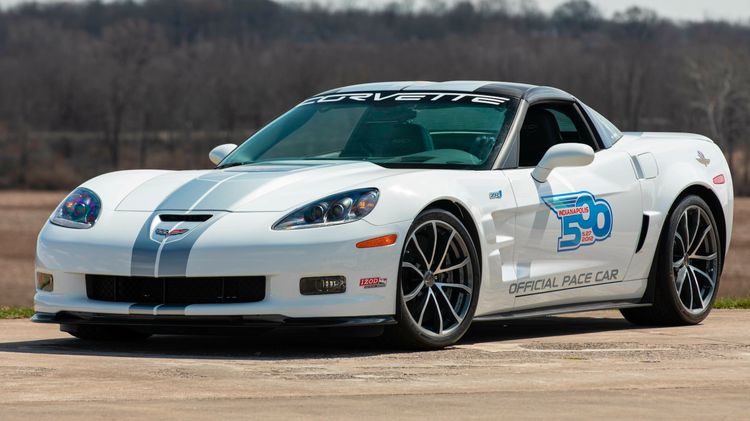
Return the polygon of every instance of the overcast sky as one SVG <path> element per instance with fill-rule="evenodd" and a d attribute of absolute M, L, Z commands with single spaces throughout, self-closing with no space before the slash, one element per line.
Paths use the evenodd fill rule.
<path fill-rule="evenodd" d="M 679 20 L 702 20 L 706 18 L 717 19 L 724 19 L 734 21 L 747 21 L 750 17 L 750 0 L 591 0 L 608 16 L 617 11 L 622 10 L 632 5 L 637 5 L 655 9 L 660 15 Z M 341 4 L 351 4 L 369 6 L 386 5 L 394 0 L 279 0 L 301 3 L 316 1 L 320 3 Z M 566 0 L 535 0 L 542 10 L 549 11 Z M 25 0 L 0 0 L 0 5 L 5 7 L 22 2 Z M 411 0 L 418 4 L 429 4 L 430 0 Z M 43 2 L 56 1 L 58 0 L 41 0 Z M 66 0 L 70 1 L 82 1 L 80 0 Z"/>

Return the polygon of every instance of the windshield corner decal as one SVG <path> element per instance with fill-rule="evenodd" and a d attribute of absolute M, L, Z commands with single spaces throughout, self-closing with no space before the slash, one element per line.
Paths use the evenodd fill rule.
<path fill-rule="evenodd" d="M 591 193 L 582 190 L 582 192 L 568 193 L 541 197 L 544 202 L 561 222 L 561 234 L 558 240 L 558 252 L 571 251 L 575 250 L 582 246 L 591 245 L 599 241 L 603 241 L 610 237 L 612 230 L 613 220 L 611 207 L 605 199 L 598 199 Z"/>

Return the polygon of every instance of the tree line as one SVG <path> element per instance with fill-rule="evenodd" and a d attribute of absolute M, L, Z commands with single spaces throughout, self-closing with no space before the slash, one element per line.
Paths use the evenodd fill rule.
<path fill-rule="evenodd" d="M 239 143 L 265 123 L 308 96 L 341 85 L 373 81 L 474 79 L 514 81 L 556 86 L 573 93 L 627 131 L 687 131 L 705 134 L 720 144 L 731 161 L 737 194 L 750 194 L 750 71 L 750 24 L 713 21 L 677 24 L 648 9 L 632 7 L 607 18 L 587 0 L 571 0 L 548 15 L 525 3 L 508 0 L 489 0 L 446 4 L 438 1 L 430 9 L 414 9 L 407 1 L 376 10 L 346 9 L 280 4 L 267 0 L 148 0 L 63 4 L 23 4 L 0 12 L 0 188 L 71 188 L 85 179 L 105 171 L 130 168 L 208 168 L 207 152 L 212 146 L 229 141 Z"/>

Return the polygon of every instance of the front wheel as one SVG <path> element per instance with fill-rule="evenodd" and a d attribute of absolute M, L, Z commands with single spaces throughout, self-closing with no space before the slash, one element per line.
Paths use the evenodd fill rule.
<path fill-rule="evenodd" d="M 697 196 L 687 196 L 677 206 L 669 217 L 655 257 L 651 275 L 656 283 L 653 307 L 621 310 L 626 319 L 636 324 L 649 325 L 683 325 L 698 324 L 706 318 L 711 310 L 718 290 L 723 253 L 715 217 L 704 200 Z"/>
<path fill-rule="evenodd" d="M 455 343 L 464 335 L 470 325 L 476 308 L 481 278 L 478 253 L 469 233 L 460 220 L 450 213 L 439 209 L 430 209 L 419 215 L 410 228 L 403 248 L 400 265 L 397 300 L 397 315 L 398 323 L 393 332 L 402 344 L 419 349 L 438 349 Z"/>

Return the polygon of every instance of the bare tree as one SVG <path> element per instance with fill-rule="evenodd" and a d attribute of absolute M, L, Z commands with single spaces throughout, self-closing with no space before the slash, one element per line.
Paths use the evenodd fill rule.
<path fill-rule="evenodd" d="M 730 112 L 744 94 L 741 84 L 740 76 L 741 70 L 737 67 L 737 63 L 733 52 L 727 48 L 713 45 L 703 50 L 701 54 L 686 59 L 686 72 L 693 84 L 694 94 L 689 104 L 704 115 L 709 136 L 722 145 L 729 162 L 730 170 L 734 172 L 737 139 L 731 135 Z"/>
<path fill-rule="evenodd" d="M 572 0 L 545 16 L 532 2 L 519 0 L 433 1 L 431 10 L 403 2 L 383 10 L 287 6 L 264 0 L 243 1 L 225 0 L 178 2 L 171 0 L 145 0 L 141 2 L 91 2 L 25 5 L 0 12 L 0 187 L 17 186 L 67 188 L 86 177 L 111 169 L 150 166 L 189 168 L 205 166 L 205 151 L 217 142 L 240 141 L 304 97 L 341 85 L 382 80 L 437 80 L 458 79 L 505 80 L 557 86 L 569 90 L 627 130 L 693 131 L 709 135 L 722 145 L 735 171 L 736 191 L 750 194 L 750 109 L 750 26 L 715 22 L 675 24 L 644 8 L 629 8 L 608 19 L 588 0 Z"/>
<path fill-rule="evenodd" d="M 154 57 L 164 49 L 166 42 L 160 29 L 142 20 L 125 20 L 104 29 L 102 40 L 99 51 L 102 69 L 101 73 L 103 94 L 106 99 L 107 113 L 107 128 L 106 135 L 110 152 L 111 164 L 113 168 L 118 168 L 120 164 L 120 138 L 126 114 L 144 92 L 144 72 Z"/>

